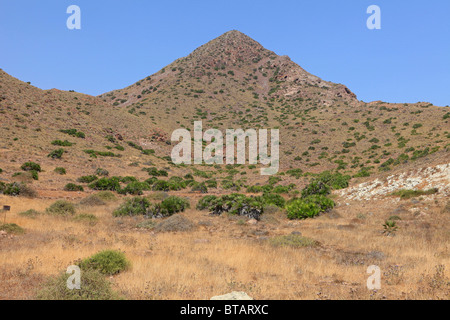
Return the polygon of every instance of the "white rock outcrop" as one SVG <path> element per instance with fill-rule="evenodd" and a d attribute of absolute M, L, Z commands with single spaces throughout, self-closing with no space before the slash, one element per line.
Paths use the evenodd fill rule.
<path fill-rule="evenodd" d="M 378 199 L 383 196 L 391 194 L 393 192 L 404 189 L 418 189 L 425 190 L 435 188 L 439 189 L 439 193 L 445 196 L 450 196 L 450 163 L 447 164 L 439 165 L 432 167 L 423 168 L 387 177 L 385 181 L 378 179 L 351 187 L 338 192 L 340 195 L 352 200 L 365 200 Z"/>

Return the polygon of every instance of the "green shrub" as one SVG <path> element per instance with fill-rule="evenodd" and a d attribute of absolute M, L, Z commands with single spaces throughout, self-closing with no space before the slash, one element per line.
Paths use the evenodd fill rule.
<path fill-rule="evenodd" d="M 321 181 L 314 180 L 302 190 L 302 197 L 304 198 L 313 195 L 327 195 L 331 193 L 331 187 L 327 184 L 325 182 Z"/>
<path fill-rule="evenodd" d="M 67 282 L 71 274 L 67 274 L 66 272 L 62 272 L 59 276 L 50 278 L 38 292 L 37 297 L 38 300 L 117 300 L 121 297 L 111 289 L 111 283 L 107 280 L 103 274 L 96 270 L 82 270 L 81 275 L 81 279 L 80 290 L 75 289 L 71 290 L 67 288 Z"/>
<path fill-rule="evenodd" d="M 145 155 L 151 155 L 155 153 L 155 150 L 151 149 L 146 149 L 142 150 L 142 153 Z"/>
<path fill-rule="evenodd" d="M 0 186 L 0 191 L 2 191 L 4 195 L 13 196 L 23 196 L 31 198 L 33 198 L 37 196 L 37 194 L 35 190 L 23 183 L 20 183 L 14 182 L 10 184 L 4 184 L 4 186 L 3 187 L 0 182 Z"/>
<path fill-rule="evenodd" d="M 6 224 L 0 225 L 0 231 L 4 231 L 8 233 L 9 234 L 15 234 L 17 235 L 25 233 L 25 230 L 21 227 L 14 223 L 8 223 L 10 224 Z"/>
<path fill-rule="evenodd" d="M 75 129 L 70 129 L 66 130 L 60 130 L 60 132 L 76 137 L 84 139 L 85 138 L 85 134 L 82 132 L 78 131 Z"/>
<path fill-rule="evenodd" d="M 220 215 L 225 212 L 234 215 L 246 216 L 253 219 L 259 220 L 260 216 L 264 210 L 264 201 L 262 197 L 247 197 L 244 195 L 235 193 L 230 195 L 225 195 L 219 198 L 212 196 L 207 196 L 200 200 L 197 205 L 197 209 L 202 210 L 207 209 L 213 214 Z"/>
<path fill-rule="evenodd" d="M 340 173 L 332 173 L 329 171 L 324 171 L 326 172 L 322 172 L 316 180 L 321 181 L 330 186 L 332 189 L 337 190 L 347 188 L 349 184 L 349 182 L 351 178 L 349 175 L 343 175 Z"/>
<path fill-rule="evenodd" d="M 390 236 L 395 235 L 395 233 L 398 229 L 398 227 L 396 221 L 387 220 L 383 225 L 384 229 L 383 234 Z"/>
<path fill-rule="evenodd" d="M 42 171 L 40 165 L 36 163 L 32 162 L 25 162 L 21 167 L 22 170 L 25 171 L 35 171 L 40 172 Z"/>
<path fill-rule="evenodd" d="M 28 172 L 30 173 L 33 180 L 39 180 L 39 176 L 38 171 L 32 170 Z"/>
<path fill-rule="evenodd" d="M 199 200 L 196 207 L 197 210 L 205 210 L 210 208 L 214 202 L 218 199 L 217 196 L 213 195 L 208 195 Z"/>
<path fill-rule="evenodd" d="M 289 176 L 294 177 L 298 179 L 303 176 L 303 170 L 299 169 L 291 169 L 286 172 Z M 297 158 L 298 160 L 298 157 Z"/>
<path fill-rule="evenodd" d="M 98 180 L 98 177 L 94 175 L 91 175 L 87 176 L 83 176 L 77 179 L 78 182 L 83 183 L 91 183 L 96 180 Z"/>
<path fill-rule="evenodd" d="M 122 177 L 120 180 L 121 183 L 127 184 L 133 182 L 137 182 L 138 180 L 138 179 L 132 176 L 128 176 L 126 177 Z"/>
<path fill-rule="evenodd" d="M 208 193 L 208 189 L 205 183 L 194 183 L 191 189 L 192 193 L 193 192 Z"/>
<path fill-rule="evenodd" d="M 145 198 L 141 197 L 136 197 L 129 199 L 124 203 L 120 205 L 120 207 L 113 212 L 113 216 L 117 217 L 124 216 L 126 216 L 147 215 L 147 211 L 151 204 L 149 200 Z"/>
<path fill-rule="evenodd" d="M 206 187 L 209 188 L 217 188 L 218 184 L 216 180 L 215 179 L 212 179 L 205 181 Z"/>
<path fill-rule="evenodd" d="M 157 180 L 158 182 L 158 178 L 154 177 L 152 177 L 144 181 L 149 185 L 152 186 Z"/>
<path fill-rule="evenodd" d="M 167 177 L 168 176 L 168 172 L 164 170 L 158 170 L 157 168 L 153 167 L 149 168 L 143 168 L 142 170 L 147 172 L 150 175 L 156 177 L 163 176 Z"/>
<path fill-rule="evenodd" d="M 358 173 L 354 175 L 355 178 L 362 177 L 369 177 L 371 174 L 369 170 L 365 168 L 361 169 Z"/>
<path fill-rule="evenodd" d="M 3 173 L 3 169 L 0 168 L 0 174 Z"/>
<path fill-rule="evenodd" d="M 55 202 L 50 206 L 50 207 L 46 209 L 46 213 L 54 215 L 63 216 L 75 215 L 76 210 L 74 205 L 71 203 L 65 200 L 59 200 Z"/>
<path fill-rule="evenodd" d="M 62 167 L 58 167 L 54 169 L 54 173 L 55 172 L 61 175 L 65 175 L 66 173 L 66 169 Z"/>
<path fill-rule="evenodd" d="M 143 148 L 135 143 L 130 141 L 127 142 L 127 143 L 129 146 L 138 150 L 143 151 Z"/>
<path fill-rule="evenodd" d="M 316 204 L 320 211 L 320 213 L 326 212 L 334 208 L 335 204 L 334 201 L 333 201 L 325 196 L 321 195 L 313 195 L 302 199 L 304 202 L 309 203 Z"/>
<path fill-rule="evenodd" d="M 274 188 L 272 191 L 273 193 L 280 194 L 285 194 L 289 193 L 292 189 L 292 186 L 281 186 L 279 185 L 275 187 Z"/>
<path fill-rule="evenodd" d="M 134 181 L 134 182 L 129 183 L 126 187 L 120 190 L 119 193 L 124 194 L 138 195 L 142 195 L 144 190 L 145 191 L 150 190 L 151 188 L 149 184 L 145 182 Z"/>
<path fill-rule="evenodd" d="M 113 177 L 109 178 L 102 178 L 93 182 L 94 183 L 89 184 L 89 188 L 93 189 L 94 190 L 98 190 L 119 191 L 121 188 L 120 183 L 120 179 L 116 177 Z"/>
<path fill-rule="evenodd" d="M 63 154 L 65 153 L 64 149 L 58 149 L 53 151 L 46 157 L 49 157 L 53 159 L 61 159 Z"/>
<path fill-rule="evenodd" d="M 242 184 L 240 181 L 235 181 L 229 180 L 225 179 L 227 180 L 223 180 L 221 184 L 222 184 L 222 188 L 226 190 L 230 190 L 239 191 L 241 190 Z"/>
<path fill-rule="evenodd" d="M 65 191 L 79 191 L 83 192 L 84 190 L 85 189 L 81 186 L 77 185 L 73 183 L 68 183 L 70 184 L 66 184 L 66 186 L 64 188 Z"/>
<path fill-rule="evenodd" d="M 108 152 L 98 151 L 90 149 L 86 150 L 83 150 L 83 151 L 91 156 L 91 157 L 96 158 L 98 157 L 96 156 L 109 157 L 121 157 L 121 155 L 119 154 L 115 154 L 112 152 Z"/>
<path fill-rule="evenodd" d="M 170 186 L 168 182 L 163 180 L 158 180 L 153 184 L 152 189 L 154 191 L 168 191 L 170 190 Z"/>
<path fill-rule="evenodd" d="M 176 191 L 182 190 L 183 189 L 186 187 L 186 181 L 178 181 L 170 179 L 168 182 L 169 188 L 169 190 Z"/>
<path fill-rule="evenodd" d="M 167 217 L 177 213 L 185 211 L 185 209 L 190 208 L 190 203 L 186 199 L 175 196 L 170 196 L 165 199 L 159 204 L 154 205 L 149 209 L 149 213 L 154 217 L 158 218 L 163 217 Z"/>
<path fill-rule="evenodd" d="M 51 144 L 56 146 L 60 146 L 69 147 L 73 145 L 74 144 L 66 140 L 63 141 L 59 140 L 54 140 L 56 141 L 52 141 Z"/>
<path fill-rule="evenodd" d="M 280 208 L 284 208 L 286 202 L 284 198 L 280 195 L 279 194 L 265 193 L 262 197 L 265 206 L 274 205 Z"/>
<path fill-rule="evenodd" d="M 101 273 L 107 275 L 114 275 L 123 271 L 129 268 L 130 263 L 125 257 L 124 253 L 118 251 L 112 250 L 104 250 L 90 257 L 83 260 L 79 263 L 79 267 L 83 270 L 97 270 Z"/>
<path fill-rule="evenodd" d="M 293 201 L 286 205 L 287 215 L 288 219 L 302 219 L 313 218 L 320 214 L 320 208 L 316 204 L 311 202 L 307 202 L 301 199 L 298 199 Z"/>

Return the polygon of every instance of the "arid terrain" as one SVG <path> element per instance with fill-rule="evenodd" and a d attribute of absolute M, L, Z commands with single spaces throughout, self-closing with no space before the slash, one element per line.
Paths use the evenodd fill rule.
<path fill-rule="evenodd" d="M 127 87 L 94 97 L 82 93 L 39 89 L 0 70 L 0 209 L 7 205 L 11 209 L 0 211 L 0 299 L 62 298 L 41 292 L 71 265 L 104 250 L 122 251 L 130 264 L 126 268 L 105 278 L 117 294 L 123 299 L 205 299 L 235 291 L 243 291 L 256 299 L 450 299 L 450 108 L 425 102 L 398 104 L 359 101 L 350 88 L 323 80 L 309 73 L 285 56 L 279 56 L 238 31 L 230 31 L 159 71 Z M 171 133 L 178 128 L 193 130 L 193 122 L 202 120 L 204 129 L 280 129 L 280 171 L 274 176 L 260 176 L 259 165 L 177 165 L 171 162 Z M 211 214 L 212 208 L 226 207 L 223 202 L 204 209 L 198 206 L 206 196 L 220 197 L 237 193 L 245 197 L 231 202 L 240 209 Z M 377 265 L 381 271 L 381 289 L 369 290 L 367 267 Z M 322 201 L 315 215 L 305 219 L 311 195 L 334 203 L 325 209 Z M 164 201 L 173 196 L 185 201 L 183 208 L 170 212 L 163 211 Z M 241 209 L 257 210 L 258 216 L 254 220 Z M 317 181 L 318 191 L 306 192 Z M 66 201 L 55 211 L 54 202 Z"/>

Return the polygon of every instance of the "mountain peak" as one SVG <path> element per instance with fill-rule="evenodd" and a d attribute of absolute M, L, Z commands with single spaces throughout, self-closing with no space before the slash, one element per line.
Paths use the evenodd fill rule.
<path fill-rule="evenodd" d="M 259 43 L 243 33 L 237 30 L 231 30 L 212 40 L 193 51 L 186 59 L 196 61 L 213 66 L 219 61 L 226 63 L 247 62 L 258 60 L 258 61 L 265 57 L 274 56 L 276 55 L 274 53 L 266 49 Z"/>

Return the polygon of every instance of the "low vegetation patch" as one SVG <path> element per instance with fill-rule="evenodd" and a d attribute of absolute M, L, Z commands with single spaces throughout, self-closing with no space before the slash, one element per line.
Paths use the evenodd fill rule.
<path fill-rule="evenodd" d="M 58 167 L 54 169 L 54 173 L 55 172 L 61 175 L 66 175 L 66 173 L 67 173 L 65 168 L 61 167 Z"/>
<path fill-rule="evenodd" d="M 79 191 L 83 192 L 84 190 L 84 188 L 82 186 L 71 183 L 67 184 L 64 188 L 65 191 Z"/>
<path fill-rule="evenodd" d="M 319 242 L 318 242 L 314 240 L 300 235 L 291 234 L 289 235 L 279 236 L 269 239 L 269 243 L 273 246 L 278 247 L 290 247 L 294 248 L 311 247 L 315 247 L 319 245 Z"/>
<path fill-rule="evenodd" d="M 90 188 L 94 190 L 100 190 L 107 191 L 105 190 L 112 191 L 119 191 L 121 188 L 120 183 L 120 179 L 116 177 L 112 177 L 110 178 L 102 178 L 97 180 L 90 184 L 89 183 L 89 188 Z"/>
<path fill-rule="evenodd" d="M 80 214 L 75 217 L 74 220 L 75 221 L 90 224 L 88 225 L 92 226 L 96 225 L 98 221 L 98 217 L 92 214 L 83 213 L 85 214 Z"/>
<path fill-rule="evenodd" d="M 71 203 L 65 200 L 59 200 L 55 202 L 50 206 L 50 207 L 45 210 L 48 214 L 60 216 L 71 216 L 75 215 L 76 210 L 74 205 Z"/>
<path fill-rule="evenodd" d="M 172 216 L 157 224 L 154 230 L 160 232 L 184 232 L 193 230 L 195 226 L 194 223 L 182 215 L 176 214 Z"/>
<path fill-rule="evenodd" d="M 83 132 L 79 131 L 76 129 L 68 129 L 66 130 L 60 130 L 60 132 L 70 135 L 75 137 L 84 139 L 85 138 L 85 134 Z"/>
<path fill-rule="evenodd" d="M 40 165 L 34 162 L 25 162 L 21 167 L 22 170 L 25 171 L 34 171 L 41 172 L 42 170 Z"/>
<path fill-rule="evenodd" d="M 40 215 L 42 214 L 36 210 L 32 209 L 22 212 L 19 213 L 20 216 L 31 218 L 35 218 Z"/>
<path fill-rule="evenodd" d="M 95 181 L 96 180 L 98 180 L 98 177 L 95 175 L 90 175 L 88 176 L 83 176 L 77 179 L 77 182 L 82 183 L 91 183 Z"/>
<path fill-rule="evenodd" d="M 151 206 L 151 202 L 146 198 L 142 197 L 136 197 L 129 199 L 125 202 L 119 206 L 120 207 L 113 212 L 113 216 L 118 217 L 124 216 L 128 216 L 147 215 L 147 211 L 150 206 Z"/>
<path fill-rule="evenodd" d="M 25 230 L 21 227 L 18 225 L 14 223 L 10 223 L 8 224 L 4 224 L 0 225 L 0 231 L 4 231 L 10 234 L 18 235 L 26 233 L 25 232 Z"/>
<path fill-rule="evenodd" d="M 120 190 L 119 191 L 120 194 L 124 194 L 124 195 L 128 194 L 135 195 L 142 195 L 144 191 L 146 191 L 151 190 L 151 186 L 148 183 L 144 182 L 135 181 L 130 183 L 127 186 Z"/>
<path fill-rule="evenodd" d="M 436 194 L 438 191 L 437 187 L 432 189 L 424 190 L 413 190 L 405 189 L 394 192 L 391 195 L 400 197 L 402 199 L 408 199 L 421 196 L 428 195 Z"/>
<path fill-rule="evenodd" d="M 146 229 L 148 230 L 152 229 L 156 226 L 156 222 L 154 220 L 150 219 L 148 219 L 136 225 L 136 228 L 142 229 Z"/>
<path fill-rule="evenodd" d="M 83 270 L 96 270 L 105 275 L 114 275 L 126 270 L 130 267 L 130 262 L 126 259 L 125 254 L 119 251 L 111 250 L 106 250 L 98 253 L 90 257 L 80 261 L 78 265 Z"/>
<path fill-rule="evenodd" d="M 87 270 L 82 270 L 81 279 L 80 290 L 71 290 L 67 288 L 67 281 L 71 275 L 64 272 L 57 276 L 49 279 L 38 292 L 37 297 L 38 300 L 118 300 L 121 296 L 112 290 L 110 281 L 106 279 L 102 273 L 96 270 L 89 269 Z"/>
<path fill-rule="evenodd" d="M 63 141 L 59 140 L 55 140 L 51 142 L 51 144 L 57 146 L 70 147 L 74 144 L 66 140 Z"/>
<path fill-rule="evenodd" d="M 321 214 L 330 210 L 335 206 L 334 202 L 330 199 L 322 195 L 313 195 L 299 199 L 294 199 L 290 200 L 286 206 L 287 216 L 290 219 L 302 219 L 313 218 Z"/>
<path fill-rule="evenodd" d="M 9 184 L 5 184 L 1 182 L 0 183 L 0 193 L 3 193 L 4 195 L 11 196 L 25 196 L 23 197 L 33 198 L 37 196 L 37 194 L 35 190 L 29 186 L 23 183 L 19 183 L 15 182 Z"/>

